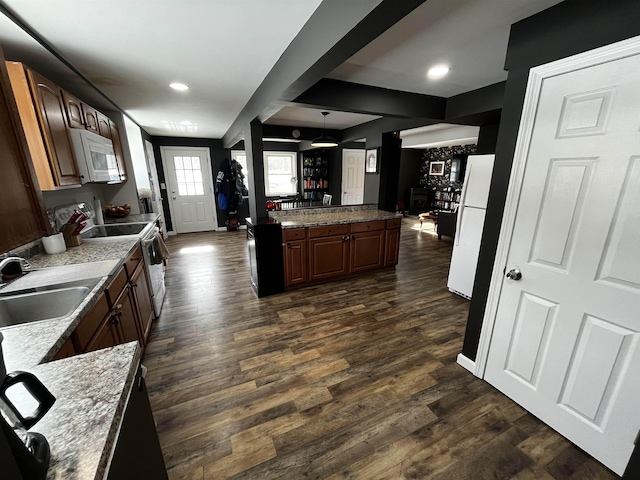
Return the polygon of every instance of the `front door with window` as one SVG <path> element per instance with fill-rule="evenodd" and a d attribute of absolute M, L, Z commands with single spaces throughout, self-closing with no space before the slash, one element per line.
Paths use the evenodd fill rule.
<path fill-rule="evenodd" d="M 513 226 L 500 236 L 510 243 L 506 257 L 506 274 L 501 283 L 485 379 L 620 475 L 632 454 L 640 423 L 640 236 L 640 36 L 634 42 L 625 42 L 534 70 L 530 80 L 514 169 L 523 180 L 510 186 L 509 198 L 517 202 L 517 213 L 504 215 Z"/>
<path fill-rule="evenodd" d="M 217 222 L 213 188 L 213 180 L 208 148 L 161 147 L 162 153 L 173 220 L 173 225 L 175 233 L 184 233 L 215 230 L 217 226 Z"/>

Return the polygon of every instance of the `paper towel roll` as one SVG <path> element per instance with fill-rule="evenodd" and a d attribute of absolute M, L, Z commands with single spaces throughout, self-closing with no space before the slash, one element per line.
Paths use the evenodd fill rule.
<path fill-rule="evenodd" d="M 103 212 L 100 199 L 94 199 L 93 205 L 95 213 L 94 223 L 97 225 L 103 225 L 104 223 Z"/>

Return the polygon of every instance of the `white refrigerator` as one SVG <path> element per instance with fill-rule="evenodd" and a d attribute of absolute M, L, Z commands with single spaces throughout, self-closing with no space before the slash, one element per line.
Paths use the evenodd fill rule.
<path fill-rule="evenodd" d="M 469 299 L 471 298 L 475 276 L 489 190 L 495 155 L 470 155 L 467 160 L 464 182 L 457 214 L 457 223 L 447 287 L 450 291 Z"/>

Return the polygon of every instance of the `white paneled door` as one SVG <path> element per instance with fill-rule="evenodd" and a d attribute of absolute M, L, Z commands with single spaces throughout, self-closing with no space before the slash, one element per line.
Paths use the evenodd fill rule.
<path fill-rule="evenodd" d="M 547 73 L 530 81 L 522 128 L 530 130 L 518 140 L 529 147 L 520 149 L 524 162 L 518 195 L 512 196 L 517 205 L 484 378 L 617 473 L 622 474 L 632 452 L 640 424 L 640 206 L 640 41 L 638 48 L 607 55 L 589 52 L 564 66 L 547 67 Z"/>
<path fill-rule="evenodd" d="M 355 149 L 343 149 L 342 188 L 341 205 L 347 205 L 362 204 L 364 197 L 365 155 L 365 150 Z"/>
<path fill-rule="evenodd" d="M 217 226 L 216 212 L 213 189 L 213 181 L 208 148 L 161 147 L 170 205 L 172 213 L 173 229 L 176 233 L 184 233 L 215 230 Z"/>

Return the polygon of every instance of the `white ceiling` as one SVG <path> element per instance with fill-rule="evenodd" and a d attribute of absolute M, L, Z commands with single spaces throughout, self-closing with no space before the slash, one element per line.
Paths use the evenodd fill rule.
<path fill-rule="evenodd" d="M 510 28 L 514 23 L 556 4 L 562 0 L 428 0 L 333 71 L 327 77 L 351 82 L 437 96 L 448 97 L 506 80 L 504 65 Z M 441 63 L 449 65 L 452 71 L 442 80 L 428 80 L 425 75 L 429 67 Z"/>
<path fill-rule="evenodd" d="M 2 0 L 120 108 L 151 135 L 221 138 L 283 52 L 322 0 L 153 0 Z M 332 78 L 395 89 L 448 97 L 503 80 L 506 76 L 503 70 L 509 27 L 514 22 L 556 4 L 560 0 L 429 0 L 328 75 Z M 0 41 L 9 59 L 22 60 L 98 108 L 111 105 L 5 17 L 0 14 Z M 265 123 L 317 128 L 323 122 L 319 111 L 287 105 Z M 327 120 L 327 128 L 347 128 L 378 117 L 332 111 Z M 447 62 L 452 66 L 449 76 L 438 82 L 426 81 L 425 74 L 427 67 L 436 62 Z M 192 88 L 186 93 L 175 92 L 167 87 L 173 80 L 187 83 Z"/>
<path fill-rule="evenodd" d="M 322 0 L 192 0 L 179 2 L 175 0 L 120 0 L 98 1 L 76 0 L 5 0 L 5 4 L 21 17 L 82 73 L 150 134 L 221 138 L 283 52 Z M 176 81 L 185 83 L 191 87 L 187 93 L 174 92 L 167 85 Z M 1 31 L 0 42 L 4 42 L 7 32 Z"/>

